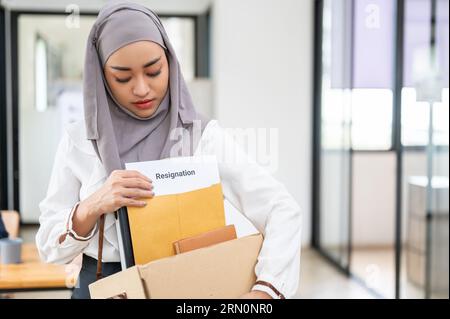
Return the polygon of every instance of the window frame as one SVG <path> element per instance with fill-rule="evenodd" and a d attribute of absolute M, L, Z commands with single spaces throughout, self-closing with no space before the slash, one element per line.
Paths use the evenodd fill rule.
<path fill-rule="evenodd" d="M 3 27 L 0 33 L 0 152 L 1 156 L 0 161 L 0 209 L 8 209 L 7 200 L 7 191 L 8 187 L 7 176 L 7 122 L 6 114 L 7 116 L 6 79 L 6 39 L 5 30 Z M 0 26 L 5 26 L 5 11 L 3 7 L 0 7 Z"/>

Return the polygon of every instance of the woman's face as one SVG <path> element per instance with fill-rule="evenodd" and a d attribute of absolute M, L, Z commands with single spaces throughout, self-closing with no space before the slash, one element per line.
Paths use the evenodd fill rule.
<path fill-rule="evenodd" d="M 105 77 L 114 97 L 123 107 L 140 117 L 148 117 L 155 113 L 166 93 L 168 88 L 169 76 L 169 65 L 163 48 L 159 45 L 150 41 L 138 41 L 125 46 L 114 52 L 107 60 L 104 69 Z"/>

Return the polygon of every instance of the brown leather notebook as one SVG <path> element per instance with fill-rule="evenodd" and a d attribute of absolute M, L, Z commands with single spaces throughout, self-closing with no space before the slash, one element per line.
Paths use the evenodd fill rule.
<path fill-rule="evenodd" d="M 174 247 L 175 253 L 178 254 L 197 249 L 209 246 L 237 238 L 235 229 L 234 225 L 228 225 L 223 227 L 194 236 L 182 239 L 177 241 L 173 243 Z"/>

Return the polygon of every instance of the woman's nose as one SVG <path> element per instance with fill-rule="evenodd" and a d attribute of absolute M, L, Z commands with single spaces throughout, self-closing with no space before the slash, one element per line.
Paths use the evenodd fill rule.
<path fill-rule="evenodd" d="M 133 94 L 136 96 L 141 97 L 143 98 L 147 96 L 149 92 L 149 88 L 147 84 L 144 79 L 141 78 L 137 80 L 136 84 L 133 88 Z"/>

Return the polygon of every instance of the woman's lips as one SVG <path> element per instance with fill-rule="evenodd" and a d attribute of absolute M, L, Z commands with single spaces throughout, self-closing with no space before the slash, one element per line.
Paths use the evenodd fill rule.
<path fill-rule="evenodd" d="M 152 108 L 155 101 L 155 99 L 146 99 L 141 101 L 133 102 L 133 106 L 134 105 L 138 108 L 143 110 Z"/>

